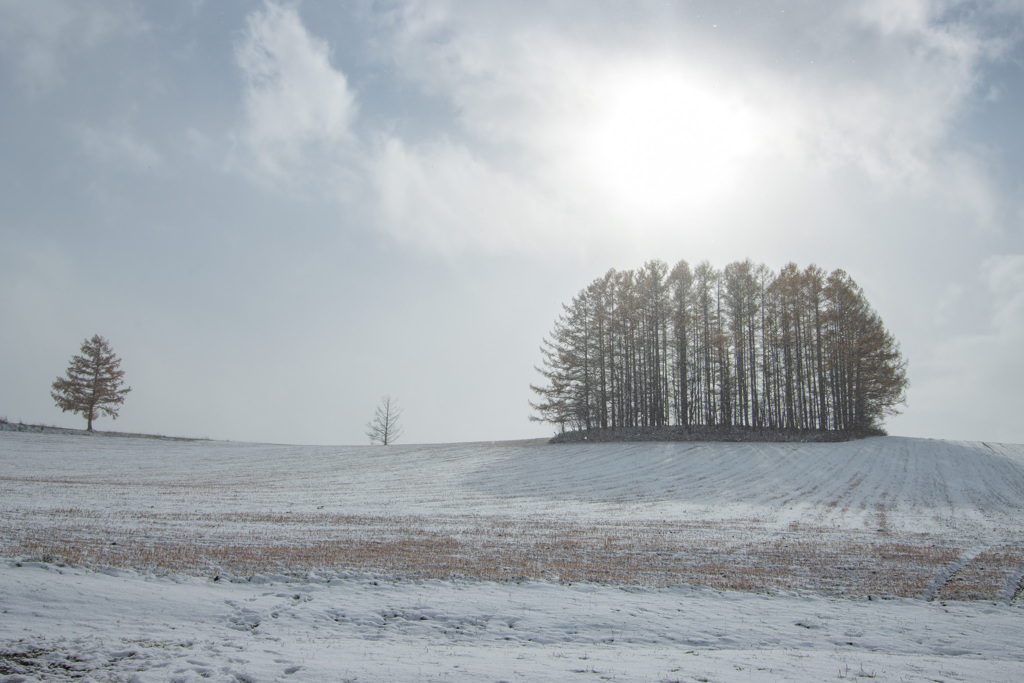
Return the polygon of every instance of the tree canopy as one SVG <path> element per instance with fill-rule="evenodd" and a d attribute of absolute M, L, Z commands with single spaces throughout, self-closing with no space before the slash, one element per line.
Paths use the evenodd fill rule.
<path fill-rule="evenodd" d="M 78 413 L 87 419 L 87 428 L 90 433 L 93 429 L 93 420 L 101 414 L 117 419 L 119 408 L 132 387 L 122 387 L 125 372 L 120 369 L 121 360 L 114 353 L 108 341 L 99 335 L 95 335 L 90 339 L 83 341 L 79 355 L 73 356 L 64 377 L 58 377 L 52 384 L 51 396 L 62 411 Z"/>
<path fill-rule="evenodd" d="M 841 269 L 828 274 L 814 264 L 802 270 L 792 262 L 777 273 L 745 259 L 718 270 L 705 261 L 693 268 L 684 260 L 672 267 L 655 259 L 636 271 L 609 271 L 578 293 L 564 309 L 541 347 L 542 365 L 537 368 L 546 383 L 530 387 L 538 396 L 531 419 L 551 423 L 564 430 L 713 426 L 787 430 L 860 431 L 878 429 L 885 417 L 898 413 L 908 385 L 907 364 L 898 345 L 853 279 Z"/>

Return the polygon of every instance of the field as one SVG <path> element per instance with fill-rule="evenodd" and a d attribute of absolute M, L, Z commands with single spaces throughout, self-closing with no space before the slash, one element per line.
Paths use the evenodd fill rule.
<path fill-rule="evenodd" d="M 1024 446 L 883 437 L 836 444 L 549 444 L 534 441 L 422 446 L 322 447 L 0 432 L 0 552 L 7 561 L 0 577 L 2 676 L 72 676 L 76 666 L 98 680 L 164 680 L 180 658 L 178 680 L 355 679 L 559 680 L 576 671 L 580 680 L 773 680 L 870 675 L 891 680 L 1016 680 L 1024 669 L 1019 643 L 1024 633 Z M 89 626 L 83 611 L 102 616 L 106 601 L 139 592 L 138 604 L 169 614 L 196 603 L 162 627 L 123 607 L 115 625 Z M 267 665 L 254 653 L 269 641 L 290 655 L 305 642 L 305 663 Z M 216 643 L 242 649 L 249 667 L 210 654 L 208 665 L 181 664 Z M 382 639 L 396 655 L 387 657 L 370 645 Z M 62 600 L 82 607 L 61 611 Z"/>

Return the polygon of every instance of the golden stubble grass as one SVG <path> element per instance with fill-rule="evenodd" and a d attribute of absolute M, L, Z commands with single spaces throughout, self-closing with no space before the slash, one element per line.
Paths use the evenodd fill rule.
<path fill-rule="evenodd" d="M 0 552 L 6 555 L 38 558 L 75 565 L 117 567 L 207 575 L 247 576 L 260 573 L 303 573 L 352 570 L 442 579 L 590 581 L 649 587 L 688 584 L 720 589 L 766 592 L 808 591 L 824 595 L 921 597 L 941 571 L 960 555 L 961 547 L 933 539 L 795 525 L 781 531 L 745 519 L 722 522 L 611 522 L 588 524 L 547 517 L 490 517 L 467 514 L 442 517 L 260 512 L 180 512 L 132 511 L 107 514 L 67 507 L 21 517 L 16 524 L 0 524 Z M 978 556 L 938 593 L 942 599 L 992 598 L 998 594 L 1010 573 L 1024 561 L 1024 550 L 1007 548 Z"/>
<path fill-rule="evenodd" d="M 943 585 L 938 593 L 938 598 L 946 600 L 998 600 L 1005 589 L 1009 578 L 1014 576 L 1024 564 L 1024 548 L 1011 546 L 999 546 L 981 552 L 956 573 Z M 1019 586 L 1010 586 L 1011 595 L 1019 591 Z"/>

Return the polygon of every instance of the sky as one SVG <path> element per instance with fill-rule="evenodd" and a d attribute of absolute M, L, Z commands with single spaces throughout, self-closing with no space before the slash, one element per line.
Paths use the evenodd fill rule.
<path fill-rule="evenodd" d="M 61 426 L 84 427 L 83 418 L 56 409 L 48 392 L 84 339 L 99 333 L 112 343 L 132 388 L 116 422 L 101 417 L 97 429 L 283 443 L 360 444 L 381 395 L 392 395 L 402 407 L 403 442 L 489 441 L 550 436 L 553 427 L 528 421 L 540 347 L 564 304 L 606 270 L 638 268 L 649 260 L 727 263 L 748 258 L 777 270 L 788 262 L 847 270 L 903 347 L 911 384 L 903 413 L 885 424 L 894 435 L 1024 443 L 1024 1 L 1003 0 L 616 2 L 175 2 L 0 0 L 0 418 Z"/>

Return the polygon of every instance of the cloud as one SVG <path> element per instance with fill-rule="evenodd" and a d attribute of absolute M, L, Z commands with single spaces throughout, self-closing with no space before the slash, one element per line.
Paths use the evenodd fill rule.
<path fill-rule="evenodd" d="M 244 123 L 233 133 L 232 169 L 280 189 L 330 196 L 400 241 L 442 253 L 501 250 L 535 251 L 541 236 L 553 247 L 593 251 L 654 250 L 688 244 L 707 249 L 712 238 L 679 226 L 707 226 L 732 241 L 770 240 L 770 234 L 828 223 L 878 220 L 863 204 L 864 196 L 896 197 L 910 215 L 936 204 L 968 229 L 996 225 L 1012 209 L 996 187 L 987 156 L 957 137 L 964 114 L 986 95 L 983 68 L 1004 53 L 1011 38 L 972 16 L 960 21 L 941 3 L 851 3 L 807 10 L 790 23 L 766 9 L 715 24 L 695 10 L 650 4 L 641 12 L 593 2 L 565 5 L 541 15 L 509 5 L 483 7 L 412 1 L 381 13 L 375 35 L 376 59 L 389 64 L 399 79 L 452 112 L 417 129 L 415 139 L 397 132 L 385 117 L 357 123 L 358 99 L 344 72 L 332 66 L 330 45 L 307 32 L 296 6 L 269 2 L 249 15 L 235 54 L 244 79 Z M 811 178 L 814 190 L 832 197 L 828 215 L 808 213 L 804 196 Z"/>
<path fill-rule="evenodd" d="M 848 3 L 830 11 L 807 10 L 799 22 L 770 24 L 776 30 L 758 33 L 755 25 L 768 19 L 769 9 L 719 25 L 677 8 L 630 11 L 597 3 L 576 4 L 542 15 L 508 8 L 486 11 L 443 3 L 412 2 L 387 15 L 385 48 L 402 73 L 430 96 L 448 100 L 455 115 L 443 138 L 473 156 L 477 177 L 503 178 L 510 204 L 522 193 L 552 199 L 575 229 L 577 241 L 598 237 L 619 242 L 675 237 L 681 222 L 708 222 L 733 213 L 738 199 L 758 196 L 762 187 L 800 184 L 811 175 L 846 183 L 851 171 L 883 194 L 906 193 L 906 202 L 942 202 L 951 212 L 966 215 L 965 224 L 991 224 L 1002 214 L 985 157 L 959 140 L 957 127 L 983 90 L 983 68 L 1004 53 L 1009 38 L 989 31 L 982 22 L 950 16 L 944 3 Z M 433 197 L 450 195 L 448 176 L 422 174 L 419 193 L 401 195 L 408 215 L 431 212 Z M 455 219 L 448 237 L 441 222 L 430 230 L 439 245 L 473 247 L 472 237 Z M 477 245 L 490 250 L 503 234 L 510 249 L 529 241 L 511 232 L 480 233 Z M 763 222 L 787 225 L 793 206 L 779 214 L 759 213 Z M 408 160 L 395 154 L 377 162 L 401 164 Z"/>
<path fill-rule="evenodd" d="M 346 75 L 332 66 L 327 42 L 308 34 L 295 7 L 267 2 L 263 8 L 249 15 L 242 39 L 236 46 L 235 55 L 245 81 L 244 105 L 245 124 L 235 135 L 244 153 L 237 161 L 241 168 L 253 167 L 258 176 L 275 183 L 295 184 L 317 173 L 309 168 L 342 152 L 345 145 L 353 141 L 352 124 L 357 114 L 356 97 L 349 88 Z"/>
<path fill-rule="evenodd" d="M 400 139 L 392 137 L 383 141 L 372 163 L 372 175 L 381 226 L 397 240 L 432 251 L 453 254 L 469 250 L 498 251 L 510 248 L 526 252 L 539 252 L 561 245 L 559 217 L 551 202 L 538 194 L 535 188 L 485 163 L 468 149 L 444 140 L 410 148 Z"/>
<path fill-rule="evenodd" d="M 578 5 L 572 16 L 553 13 L 539 19 L 532 13 L 495 17 L 490 13 L 465 12 L 439 3 L 410 3 L 396 22 L 395 53 L 406 74 L 451 99 L 469 133 L 530 144 L 549 119 L 586 117 L 608 97 L 614 101 L 640 94 L 642 105 L 675 107 L 674 101 L 717 97 L 762 112 L 765 117 L 795 129 L 811 152 L 831 160 L 852 161 L 875 173 L 899 174 L 912 171 L 933 144 L 942 138 L 976 84 L 978 62 L 995 53 L 998 43 L 959 23 L 946 23 L 924 3 L 856 5 L 821 15 L 809 11 L 801 31 L 782 25 L 777 35 L 761 36 L 742 46 L 715 37 L 700 15 L 675 15 L 649 7 L 649 21 L 636 18 L 641 12 L 607 19 L 626 28 L 609 42 L 608 32 L 594 15 L 608 15 L 609 7 L 594 2 L 593 9 Z M 667 98 L 660 102 L 645 92 L 627 92 L 636 78 L 652 69 Z M 776 55 L 790 47 L 792 41 L 806 58 L 781 60 Z M 762 20 L 757 13 L 745 21 Z"/>
<path fill-rule="evenodd" d="M 949 137 L 975 99 L 985 97 L 982 75 L 983 67 L 1001 56 L 1008 44 L 1004 38 L 988 35 L 981 25 L 946 15 L 951 3 L 915 1 L 902 3 L 872 2 L 847 5 L 830 39 L 829 64 L 801 95 L 811 104 L 806 121 L 809 135 L 815 136 L 823 154 L 851 160 L 875 179 L 885 182 L 926 179 L 954 144 Z M 843 54 L 856 63 L 843 65 Z"/>
<path fill-rule="evenodd" d="M 75 55 L 94 49 L 118 35 L 138 35 L 149 29 L 133 3 L 126 1 L 109 2 L 101 5 L 72 2 L 64 0 L 34 0 L 28 3 L 17 0 L 0 0 L 0 54 L 4 54 L 8 63 L 16 67 L 18 80 L 30 90 L 39 93 L 47 91 L 65 82 L 65 71 L 72 66 Z"/>

